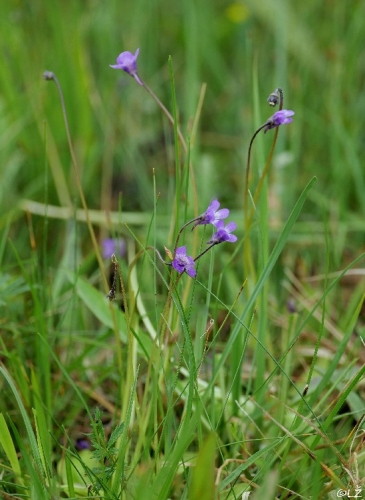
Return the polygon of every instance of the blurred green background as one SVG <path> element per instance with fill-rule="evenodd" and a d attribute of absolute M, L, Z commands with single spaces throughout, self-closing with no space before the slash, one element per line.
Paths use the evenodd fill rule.
<path fill-rule="evenodd" d="M 68 427 L 72 434 L 88 429 L 89 421 L 73 389 L 80 380 L 82 390 L 99 389 L 115 406 L 124 408 L 132 382 L 116 364 L 129 356 L 125 338 L 113 340 L 111 324 L 105 321 L 106 298 L 95 290 L 103 288 L 90 235 L 75 207 L 81 207 L 57 87 L 42 77 L 44 70 L 54 71 L 62 87 L 80 176 L 98 240 L 119 234 L 126 238 L 127 258 L 120 261 L 124 273 L 139 251 L 125 225 L 116 221 L 127 222 L 142 244 L 171 245 L 171 215 L 180 202 L 188 217 L 195 216 L 191 184 L 189 196 L 176 199 L 174 131 L 151 96 L 126 73 L 109 68 L 120 52 L 140 50 L 137 71 L 170 111 L 173 105 L 168 58 L 172 56 L 180 130 L 189 138 L 202 93 L 206 86 L 197 132 L 190 146 L 197 188 L 199 214 L 215 196 L 231 211 L 230 217 L 237 222 L 238 246 L 222 245 L 212 260 L 199 261 L 202 283 L 182 278 L 183 302 L 190 304 L 187 316 L 203 360 L 208 319 L 214 318 L 219 336 L 217 353 L 227 353 L 218 369 L 223 397 L 216 403 L 213 389 L 212 422 L 223 425 L 224 409 L 238 415 L 234 400 L 246 393 L 269 399 L 268 409 L 272 410 L 272 382 L 266 376 L 276 371 L 274 360 L 283 354 L 285 374 L 279 394 L 282 402 L 295 403 L 306 382 L 320 383 L 310 402 L 321 422 L 332 404 L 331 392 L 347 386 L 347 370 L 357 363 L 363 368 L 363 349 L 346 339 L 363 331 L 363 315 L 355 329 L 363 292 L 361 269 L 328 287 L 326 272 L 338 272 L 364 252 L 365 172 L 363 159 L 365 103 L 365 2 L 358 0 L 308 0 L 304 2 L 284 0 L 184 0 L 119 0 L 22 1 L 10 0 L 0 2 L 0 290 L 1 360 L 8 368 L 29 411 L 45 393 L 47 423 L 54 422 L 60 437 Z M 243 198 L 247 151 L 253 133 L 273 112 L 265 99 L 279 86 L 284 90 L 284 108 L 296 111 L 293 123 L 281 127 L 269 177 L 261 195 L 250 238 L 244 234 Z M 159 325 L 160 304 L 166 300 L 166 286 L 156 287 L 157 266 L 144 256 L 138 262 L 138 279 L 127 285 L 130 301 L 139 293 L 144 302 L 134 310 L 139 334 L 149 335 L 148 325 Z M 252 155 L 250 189 L 255 190 L 272 143 L 274 131 L 256 137 Z M 314 175 L 317 179 L 291 231 L 286 232 L 284 252 L 272 250 L 298 198 Z M 263 342 L 243 357 L 247 344 L 239 334 L 242 325 L 229 317 L 231 305 L 233 309 L 253 309 L 244 320 Z M 0 404 L 14 422 L 22 422 L 12 391 L 4 389 Z M 224 446 L 246 441 L 246 430 L 237 438 L 228 416 L 226 429 L 218 429 Z M 305 456 L 296 473 L 306 493 L 313 476 Z M 249 276 L 242 274 L 242 254 L 246 249 L 254 262 Z M 292 486 L 297 455 L 295 451 L 283 485 Z M 363 395 L 359 394 L 350 411 L 363 415 Z M 259 298 L 249 294 L 263 276 L 266 269 Z M 350 435 L 352 421 L 346 418 L 341 436 Z M 74 286 L 72 271 L 88 278 Z M 163 401 L 166 394 L 152 384 L 155 397 Z M 253 417 L 259 439 L 253 446 L 261 447 L 261 428 Z M 154 421 L 145 434 L 157 440 Z M 234 305 L 243 281 L 248 276 L 248 285 Z M 109 260 L 104 261 L 108 280 L 113 279 Z M 165 373 L 168 384 L 178 356 Z M 50 458 L 53 444 L 44 424 Z M 122 208 L 112 224 L 107 214 Z M 167 446 L 175 429 L 168 423 Z M 276 405 L 284 423 L 287 409 Z M 137 439 L 141 450 L 145 446 L 143 432 Z M 337 361 L 344 375 L 333 375 Z M 328 447 L 329 465 L 337 459 Z M 142 385 L 147 365 L 142 356 Z M 151 221 L 157 192 L 156 220 Z M 244 386 L 239 376 L 241 367 L 245 368 Z M 164 475 L 165 461 L 156 454 Z M 339 408 L 348 397 L 344 392 L 339 400 Z M 182 412 L 177 399 L 176 422 Z M 335 441 L 338 427 L 328 433 Z M 89 398 L 91 408 L 101 401 Z M 165 418 L 173 419 L 170 405 Z M 277 436 L 275 425 L 267 435 Z M 176 340 L 173 328 L 170 348 Z M 263 470 L 277 459 L 262 464 Z M 193 387 L 193 369 L 188 383 Z M 317 478 L 323 473 L 317 463 Z M 56 356 L 61 360 L 54 371 Z M 187 160 L 181 150 L 181 163 Z"/>
<path fill-rule="evenodd" d="M 336 263 L 340 262 L 346 247 L 358 248 L 364 245 L 363 217 L 365 206 L 365 184 L 363 163 L 365 100 L 364 90 L 365 58 L 364 30 L 365 4 L 360 1 L 315 1 L 297 2 L 264 0 L 235 2 L 218 0 L 172 1 L 137 0 L 133 1 L 22 1 L 8 0 L 0 5 L 0 27 L 2 63 L 0 69 L 1 228 L 11 223 L 10 234 L 20 250 L 26 245 L 25 218 L 19 207 L 20 200 L 29 199 L 61 206 L 79 204 L 56 86 L 41 79 L 44 69 L 55 72 L 63 88 L 73 141 L 89 208 L 118 210 L 118 195 L 122 193 L 122 210 L 151 212 L 153 205 L 153 168 L 156 172 L 157 190 L 161 195 L 158 213 L 168 215 L 172 200 L 171 179 L 174 172 L 173 131 L 151 97 L 128 74 L 110 69 L 120 51 L 140 49 L 138 73 L 171 110 L 171 92 L 168 56 L 172 55 L 181 128 L 185 136 L 189 136 L 203 82 L 207 84 L 197 137 L 191 150 L 199 191 L 200 212 L 215 195 L 235 210 L 242 210 L 243 183 L 248 143 L 255 129 L 273 113 L 265 99 L 278 85 L 284 89 L 284 107 L 296 111 L 294 123 L 281 129 L 270 180 L 274 227 L 288 216 L 300 192 L 314 174 L 319 178 L 297 228 L 304 240 L 315 242 L 322 227 L 324 213 L 336 242 L 333 250 Z M 254 186 L 264 158 L 253 156 Z M 65 227 L 55 220 L 49 228 L 51 238 Z M 271 141 L 268 133 L 261 143 L 268 150 Z"/>

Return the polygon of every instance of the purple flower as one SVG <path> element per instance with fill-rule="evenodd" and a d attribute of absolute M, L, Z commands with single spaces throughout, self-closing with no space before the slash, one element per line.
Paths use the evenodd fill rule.
<path fill-rule="evenodd" d="M 272 116 L 268 119 L 267 124 L 264 130 L 264 134 L 265 133 L 270 129 L 277 127 L 281 125 L 291 123 L 293 120 L 292 116 L 295 114 L 294 111 L 283 109 L 285 110 L 278 111 Z"/>
<path fill-rule="evenodd" d="M 229 222 L 224 228 L 224 222 L 219 220 L 216 224 L 217 231 L 213 235 L 211 239 L 207 244 L 218 244 L 226 241 L 231 242 L 236 242 L 237 238 L 235 235 L 231 234 L 237 227 L 235 222 Z"/>
<path fill-rule="evenodd" d="M 114 254 L 118 256 L 123 256 L 125 253 L 126 249 L 126 245 L 124 239 L 121 238 L 117 239 L 107 238 L 102 241 L 102 248 L 103 258 L 107 259 L 108 258 L 112 258 L 110 257 Z"/>
<path fill-rule="evenodd" d="M 205 213 L 199 217 L 199 219 L 193 227 L 193 230 L 196 225 L 202 225 L 211 224 L 215 225 L 221 220 L 226 218 L 229 214 L 229 210 L 225 208 L 218 211 L 220 204 L 218 200 L 214 199 L 210 204 L 207 209 Z"/>
<path fill-rule="evenodd" d="M 78 451 L 84 450 L 87 449 L 91 448 L 89 442 L 85 439 L 81 438 L 77 438 L 75 446 Z"/>
<path fill-rule="evenodd" d="M 180 273 L 186 271 L 188 275 L 192 278 L 196 276 L 195 263 L 194 259 L 190 256 L 187 255 L 186 250 L 186 246 L 176 248 L 175 256 L 171 264 L 174 269 Z"/>
<path fill-rule="evenodd" d="M 111 68 L 116 69 L 120 69 L 124 71 L 134 78 L 141 86 L 144 83 L 140 79 L 138 75 L 137 68 L 137 59 L 139 52 L 139 47 L 134 54 L 128 51 L 123 52 L 117 57 L 115 65 L 110 65 Z"/>

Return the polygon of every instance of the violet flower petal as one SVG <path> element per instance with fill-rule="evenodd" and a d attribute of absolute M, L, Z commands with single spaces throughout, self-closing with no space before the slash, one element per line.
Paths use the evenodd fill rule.
<path fill-rule="evenodd" d="M 271 129 L 278 127 L 278 126 L 291 123 L 293 120 L 292 116 L 295 114 L 294 111 L 285 109 L 283 110 L 278 111 L 268 119 L 266 127 L 264 129 L 264 133 Z"/>
<path fill-rule="evenodd" d="M 107 238 L 102 241 L 102 254 L 104 259 L 110 258 L 114 254 L 121 257 L 125 255 L 126 249 L 126 245 L 124 239 L 120 238 L 115 239 L 111 238 Z"/>
<path fill-rule="evenodd" d="M 216 225 L 217 231 L 213 235 L 211 239 L 207 244 L 218 244 L 224 242 L 232 242 L 232 243 L 237 241 L 237 236 L 231 233 L 237 228 L 236 223 L 232 221 L 230 222 L 224 227 L 224 221 L 218 221 Z"/>
<path fill-rule="evenodd" d="M 214 198 L 210 204 L 207 209 L 199 218 L 193 227 L 193 229 L 198 225 L 202 225 L 211 224 L 216 225 L 219 220 L 224 219 L 229 216 L 229 210 L 225 208 L 219 210 L 220 202 Z"/>
<path fill-rule="evenodd" d="M 186 272 L 192 278 L 196 276 L 195 263 L 194 259 L 191 256 L 187 255 L 186 246 L 176 248 L 175 256 L 172 262 L 172 267 L 180 273 Z"/>
<path fill-rule="evenodd" d="M 111 68 L 116 69 L 120 69 L 124 71 L 134 78 L 139 84 L 143 86 L 143 82 L 141 80 L 138 75 L 137 68 L 137 60 L 139 53 L 139 47 L 134 54 L 128 51 L 122 52 L 117 58 L 115 65 L 110 65 Z"/>

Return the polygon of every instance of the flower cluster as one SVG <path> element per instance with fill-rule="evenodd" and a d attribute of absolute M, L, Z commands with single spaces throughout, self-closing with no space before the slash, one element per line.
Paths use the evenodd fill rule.
<path fill-rule="evenodd" d="M 216 229 L 216 230 L 211 239 L 207 242 L 210 246 L 195 258 L 188 256 L 186 246 L 177 247 L 171 264 L 174 269 L 180 273 L 186 272 L 191 277 L 196 277 L 196 272 L 195 265 L 197 260 L 211 248 L 215 245 L 225 242 L 233 242 L 237 241 L 237 237 L 232 233 L 236 228 L 236 224 L 233 222 L 229 222 L 225 227 L 223 219 L 227 218 L 229 214 L 229 210 L 225 208 L 219 210 L 220 204 L 215 198 L 210 204 L 205 212 L 198 217 L 186 223 L 180 231 L 178 238 L 186 227 L 193 223 L 194 223 L 192 230 L 199 225 L 205 225 L 212 224 Z"/>
<path fill-rule="evenodd" d="M 132 76 L 141 86 L 145 86 L 138 74 L 137 67 L 137 60 L 139 53 L 139 47 L 134 53 L 127 51 L 125 51 L 119 54 L 114 65 L 110 65 L 111 68 L 116 69 L 120 69 Z M 293 120 L 292 116 L 295 114 L 292 110 L 281 109 L 269 118 L 262 128 L 264 128 L 264 133 L 271 129 L 278 127 L 285 124 L 291 123 Z M 282 95 L 282 90 L 279 88 L 269 96 L 268 101 L 270 106 L 274 106 L 280 102 L 282 103 L 283 96 Z M 199 224 L 205 224 L 211 222 L 199 222 Z M 213 212 L 215 207 L 210 207 Z M 210 214 L 206 214 L 209 220 Z M 47 78 L 46 73 L 44 78 Z M 217 203 L 217 200 L 213 200 Z"/>
<path fill-rule="evenodd" d="M 236 224 L 233 222 L 228 223 L 225 228 L 223 220 L 227 218 L 229 214 L 229 210 L 225 208 L 219 210 L 220 204 L 218 200 L 214 199 L 210 204 L 205 212 L 195 220 L 195 225 L 194 223 L 193 229 L 198 225 L 204 225 L 211 224 L 217 228 L 217 230 L 212 237 L 208 244 L 218 244 L 226 241 L 233 242 L 237 241 L 237 236 L 229 234 L 236 229 Z"/>
<path fill-rule="evenodd" d="M 237 241 L 237 236 L 233 234 L 237 227 L 235 222 L 230 222 L 225 225 L 224 220 L 229 216 L 229 210 L 226 208 L 220 209 L 220 204 L 218 200 L 214 199 L 203 214 L 187 223 L 180 229 L 175 244 L 175 248 L 173 253 L 168 250 L 166 251 L 171 259 L 171 263 L 165 262 L 157 250 L 153 248 L 162 262 L 173 267 L 177 272 L 181 274 L 185 272 L 192 278 L 196 276 L 196 272 L 195 265 L 197 260 L 215 245 L 225 242 L 229 242 L 233 243 Z M 249 146 L 246 173 L 245 200 L 245 210 L 247 207 L 251 150 L 252 144 L 258 133 L 263 129 L 265 134 L 267 131 L 292 122 L 295 111 L 283 109 L 283 93 L 282 89 L 278 87 L 268 98 L 269 105 L 273 107 L 279 104 L 279 111 L 275 112 L 266 122 L 257 129 L 252 138 Z M 179 239 L 184 229 L 192 223 L 192 230 L 199 225 L 206 225 L 210 224 L 214 226 L 216 230 L 207 244 L 211 245 L 195 258 L 188 255 L 186 246 L 178 246 Z M 169 119 L 173 125 L 174 119 L 165 107 L 152 91 L 141 79 L 138 74 L 137 67 L 137 60 L 139 53 L 139 47 L 134 53 L 127 51 L 122 52 L 117 58 L 116 64 L 109 66 L 114 69 L 120 69 L 134 78 L 155 100 Z M 105 240 L 103 252 L 104 256 L 116 251 L 116 247 L 121 253 L 123 249 L 122 245 L 117 245 L 113 240 Z M 184 140 L 180 132 L 179 137 L 184 145 Z M 51 78 L 47 71 L 44 78 Z M 262 175 L 266 175 L 266 171 Z"/>

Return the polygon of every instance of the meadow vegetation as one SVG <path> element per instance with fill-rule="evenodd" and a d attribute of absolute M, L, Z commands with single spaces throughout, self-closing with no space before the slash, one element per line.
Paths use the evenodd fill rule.
<path fill-rule="evenodd" d="M 0 496 L 5 499 L 89 498 L 155 500 L 240 500 L 360 498 L 365 495 L 364 403 L 365 337 L 364 285 L 365 281 L 365 199 L 364 140 L 365 93 L 364 3 L 356 0 L 290 2 L 286 0 L 207 1 L 99 0 L 56 2 L 9 0 L 0 4 L 0 180 Z M 120 53 L 139 49 L 135 71 L 111 68 Z M 272 108 L 266 98 L 280 86 L 284 102 Z M 281 107 L 295 112 L 278 123 L 267 121 Z"/>

